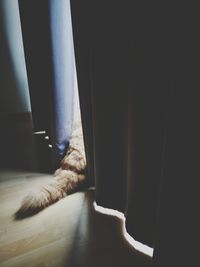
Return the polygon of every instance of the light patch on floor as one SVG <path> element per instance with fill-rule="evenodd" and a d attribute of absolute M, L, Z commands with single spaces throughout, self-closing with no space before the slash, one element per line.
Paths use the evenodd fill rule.
<path fill-rule="evenodd" d="M 131 245 L 137 250 L 151 257 L 153 256 L 153 248 L 150 247 L 138 241 L 137 241 L 131 236 L 128 233 L 125 226 L 125 217 L 123 213 L 113 209 L 105 208 L 96 204 L 96 202 L 93 203 L 95 211 L 102 213 L 103 214 L 104 214 L 117 217 L 122 220 L 123 224 L 123 234 L 125 238 L 129 243 Z"/>

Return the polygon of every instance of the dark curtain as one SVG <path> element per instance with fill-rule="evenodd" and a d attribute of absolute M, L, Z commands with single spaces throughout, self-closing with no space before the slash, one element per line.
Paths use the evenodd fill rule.
<path fill-rule="evenodd" d="M 39 146 L 46 145 L 46 149 L 49 153 L 51 158 L 51 165 L 52 171 L 58 166 L 66 151 L 71 133 L 73 119 L 73 105 L 75 74 L 75 65 L 72 33 L 71 20 L 70 5 L 69 1 L 61 0 L 19 0 L 19 4 L 25 55 L 28 78 L 31 101 L 32 112 L 35 131 L 44 131 L 47 133 L 38 137 L 40 138 Z M 46 134 L 50 137 L 49 143 L 44 138 Z M 52 144 L 52 150 L 47 146 Z"/>
<path fill-rule="evenodd" d="M 199 110 L 197 91 L 199 87 L 198 72 L 195 63 L 197 63 L 197 23 L 195 15 L 190 21 L 189 16 L 190 12 L 182 6 L 178 8 L 170 3 L 156 3 L 140 1 L 90 1 L 72 0 L 71 5 L 76 61 L 85 141 L 86 145 L 88 166 L 90 173 L 94 177 L 96 189 L 95 196 L 98 205 L 119 210 L 125 213 L 127 230 L 136 240 L 154 247 L 154 266 L 181 266 L 185 263 L 189 266 L 194 266 L 195 249 L 193 242 L 197 233 L 196 221 L 198 208 L 194 182 L 198 172 L 198 161 L 195 155 L 197 151 L 197 129 Z"/>
<path fill-rule="evenodd" d="M 198 222 L 197 217 L 199 209 L 198 189 L 197 182 L 199 175 L 198 139 L 199 105 L 198 101 L 199 75 L 197 66 L 199 62 L 198 23 L 194 8 L 184 7 L 183 2 L 181 7 L 171 3 L 156 3 L 140 1 L 117 1 L 71 0 L 72 22 L 78 83 L 89 179 L 96 186 L 95 197 L 98 205 L 119 210 L 125 213 L 127 230 L 135 239 L 154 248 L 153 266 L 199 266 L 194 264 L 197 254 L 195 243 L 198 239 Z M 34 123 L 37 131 L 45 130 L 50 136 L 55 158 L 58 162 L 65 152 L 71 131 L 74 70 L 73 52 L 68 52 L 72 49 L 71 26 L 69 4 L 68 0 L 19 0 L 23 35 Z"/>
<path fill-rule="evenodd" d="M 90 137 L 86 135 L 94 161 L 94 173 L 96 189 L 96 198 L 97 204 L 125 212 L 127 217 L 127 229 L 135 238 L 149 245 L 153 245 L 154 239 L 156 206 L 158 195 L 158 188 L 161 169 L 161 157 L 163 146 L 164 127 L 166 114 L 168 94 L 167 90 L 170 85 L 170 81 L 172 60 L 169 56 L 170 52 L 162 53 L 167 45 L 156 34 L 159 26 L 153 21 L 145 22 L 150 15 L 147 8 L 144 13 L 131 15 L 127 6 L 120 1 L 106 3 L 102 1 L 88 1 L 83 3 L 77 0 L 72 2 L 72 8 L 78 78 L 81 102 L 91 109 L 91 122 L 85 128 L 89 128 L 93 133 Z M 88 116 L 89 112 L 83 112 L 83 118 Z"/>

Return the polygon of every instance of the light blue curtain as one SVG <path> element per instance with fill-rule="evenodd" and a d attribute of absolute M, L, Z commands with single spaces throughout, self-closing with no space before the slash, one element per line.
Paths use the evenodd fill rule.
<path fill-rule="evenodd" d="M 45 131 L 50 138 L 50 143 L 52 146 L 51 153 L 53 168 L 56 168 L 66 151 L 71 133 L 72 127 L 74 90 L 75 80 L 75 65 L 71 22 L 70 5 L 69 0 L 19 0 L 22 29 L 27 69 L 33 115 L 33 119 L 36 131 Z"/>
<path fill-rule="evenodd" d="M 24 56 L 23 44 L 22 39 L 20 21 L 18 4 L 18 0 L 1 0 L 0 3 L 0 113 L 2 114 L 30 112 L 30 101 L 29 97 L 28 86 Z"/>
<path fill-rule="evenodd" d="M 75 83 L 75 65 L 72 32 L 71 18 L 70 5 L 69 0 L 52 0 L 49 2 L 50 18 L 50 24 L 51 38 L 52 50 L 53 84 L 53 97 L 55 117 L 55 123 L 53 149 L 54 153 L 53 154 L 56 161 L 62 159 L 65 153 L 71 133 L 73 120 L 73 103 Z"/>

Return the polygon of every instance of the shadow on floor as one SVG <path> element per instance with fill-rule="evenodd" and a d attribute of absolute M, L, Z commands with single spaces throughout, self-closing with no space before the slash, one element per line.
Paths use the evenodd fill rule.
<path fill-rule="evenodd" d="M 94 210 L 93 202 L 94 200 L 94 191 L 89 191 L 85 193 L 85 199 L 83 203 L 82 211 L 79 218 L 79 222 L 77 226 L 73 245 L 71 247 L 71 251 L 70 255 L 67 260 L 66 266 L 75 267 L 98 267 L 102 266 L 107 267 L 127 267 L 131 266 L 142 267 L 147 267 L 151 266 L 151 258 L 141 253 L 133 248 L 123 236 L 123 224 L 122 220 L 114 216 L 106 215 L 98 212 Z"/>

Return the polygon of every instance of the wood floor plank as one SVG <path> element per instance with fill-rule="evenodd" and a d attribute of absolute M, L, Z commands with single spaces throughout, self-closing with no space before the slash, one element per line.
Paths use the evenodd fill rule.
<path fill-rule="evenodd" d="M 23 197 L 33 188 L 46 183 L 52 179 L 53 175 L 46 175 L 30 173 L 10 172 L 3 172 L 3 179 L 0 178 L 0 216 L 0 267 L 102 267 L 122 267 L 120 266 L 128 267 L 132 266 L 139 267 L 150 267 L 150 260 L 135 251 L 127 242 L 122 235 L 121 228 L 121 220 L 111 216 L 101 214 L 95 211 L 93 205 L 94 195 L 94 191 L 82 192 L 78 192 L 69 196 L 31 217 L 21 220 L 15 220 L 13 216 L 17 210 Z M 8 180 L 5 179 L 7 174 Z"/>

